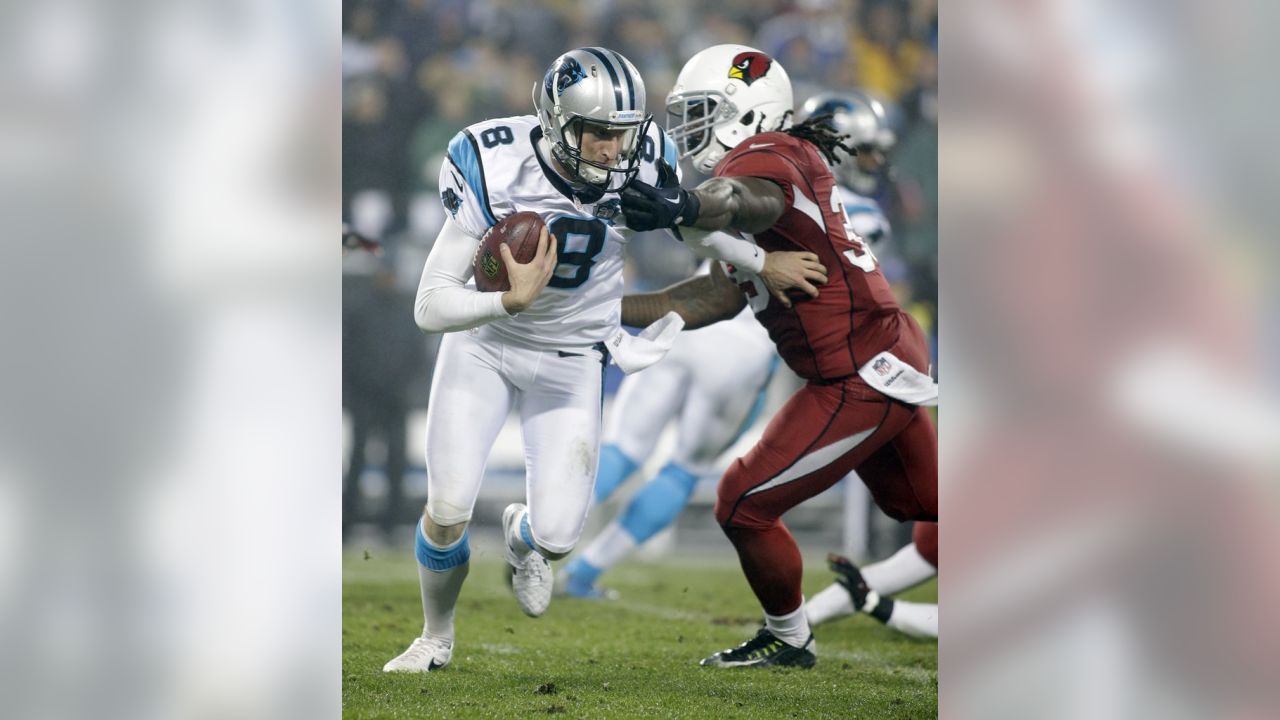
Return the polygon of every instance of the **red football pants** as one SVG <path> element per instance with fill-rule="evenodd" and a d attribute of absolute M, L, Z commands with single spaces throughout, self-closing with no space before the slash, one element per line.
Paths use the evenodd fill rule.
<path fill-rule="evenodd" d="M 870 388 L 858 376 L 852 376 L 834 384 L 809 384 L 797 392 L 770 422 L 757 446 L 732 464 L 719 483 L 715 516 L 736 548 L 746 577 L 766 612 L 774 616 L 788 614 L 800 606 L 802 564 L 796 543 L 779 519 L 787 510 L 822 492 L 856 469 L 878 506 L 894 519 L 937 521 L 937 437 L 931 420 L 925 409 L 895 401 Z"/>
<path fill-rule="evenodd" d="M 936 568 L 939 568 L 938 551 L 938 523 L 918 522 L 914 524 L 912 538 L 917 550 L 924 559 Z"/>

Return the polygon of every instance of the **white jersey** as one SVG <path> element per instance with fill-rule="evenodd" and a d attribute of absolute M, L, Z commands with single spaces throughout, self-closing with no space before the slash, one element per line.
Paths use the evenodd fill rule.
<path fill-rule="evenodd" d="M 481 332 L 518 345 L 536 348 L 575 348 L 602 342 L 619 330 L 623 289 L 624 250 L 633 232 L 624 226 L 617 193 L 608 193 L 595 202 L 583 203 L 551 167 L 537 117 L 529 115 L 489 120 L 469 126 L 451 140 L 440 177 L 441 199 L 453 219 L 468 235 L 478 239 L 498 221 L 516 212 L 531 211 L 541 215 L 556 243 L 559 263 L 548 285 L 531 306 L 516 317 L 489 322 Z M 652 124 L 642 141 L 639 180 L 657 185 L 657 161 L 661 156 L 677 169 L 676 148 L 658 125 Z"/>
<path fill-rule="evenodd" d="M 850 225 L 856 234 L 873 245 L 878 245 L 890 239 L 891 227 L 878 202 L 870 197 L 859 194 L 841 184 L 839 191 Z"/>

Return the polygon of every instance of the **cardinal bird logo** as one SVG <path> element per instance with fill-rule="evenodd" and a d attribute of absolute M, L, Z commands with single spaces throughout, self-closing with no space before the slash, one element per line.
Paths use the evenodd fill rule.
<path fill-rule="evenodd" d="M 759 79 L 766 75 L 772 64 L 771 58 L 763 53 L 754 51 L 740 53 L 733 58 L 728 74 L 729 78 L 739 79 L 749 86 Z"/>

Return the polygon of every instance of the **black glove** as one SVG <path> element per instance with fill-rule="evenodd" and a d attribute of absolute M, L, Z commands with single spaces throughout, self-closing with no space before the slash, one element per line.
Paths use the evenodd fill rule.
<path fill-rule="evenodd" d="M 664 228 L 673 228 L 677 225 L 691 226 L 696 222 L 700 208 L 700 202 L 697 196 L 681 187 L 674 170 L 664 159 L 660 159 L 658 165 L 658 183 L 657 187 L 633 179 L 621 193 L 621 209 L 625 216 L 627 227 L 638 232 Z"/>

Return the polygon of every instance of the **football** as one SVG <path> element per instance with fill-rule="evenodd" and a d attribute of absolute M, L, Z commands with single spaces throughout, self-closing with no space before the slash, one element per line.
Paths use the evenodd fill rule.
<path fill-rule="evenodd" d="M 507 243 L 516 262 L 527 263 L 536 255 L 540 233 L 546 224 L 536 212 L 525 211 L 515 213 L 503 219 L 489 229 L 482 239 L 473 260 L 474 279 L 478 290 L 486 292 L 510 290 L 510 284 L 506 267 L 499 249 L 503 242 Z"/>

